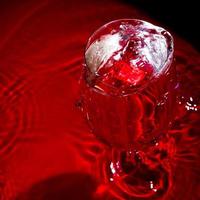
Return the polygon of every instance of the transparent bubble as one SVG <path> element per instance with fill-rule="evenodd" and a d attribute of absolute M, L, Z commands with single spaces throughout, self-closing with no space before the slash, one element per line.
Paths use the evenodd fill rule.
<path fill-rule="evenodd" d="M 89 85 L 103 93 L 110 94 L 125 95 L 142 88 L 149 83 L 152 79 L 159 78 L 159 76 L 167 73 L 171 64 L 173 55 L 173 39 L 169 32 L 159 27 L 144 21 L 133 19 L 126 19 L 122 20 L 118 20 L 108 23 L 97 30 L 90 38 L 87 45 L 85 53 L 86 69 L 86 79 Z"/>

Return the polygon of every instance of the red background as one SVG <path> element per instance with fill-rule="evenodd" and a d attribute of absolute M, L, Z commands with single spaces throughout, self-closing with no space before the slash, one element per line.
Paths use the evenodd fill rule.
<path fill-rule="evenodd" d="M 90 199 L 97 183 L 91 175 L 101 146 L 93 136 L 89 134 L 89 130 L 79 111 L 74 105 L 79 95 L 78 80 L 81 74 L 85 44 L 89 36 L 101 25 L 112 20 L 122 18 L 140 18 L 160 25 L 135 8 L 122 2 L 101 0 L 97 1 L 87 0 L 83 2 L 76 0 L 71 1 L 57 0 L 37 0 L 33 1 L 1 1 L 0 6 L 0 199 L 6 200 L 17 199 L 53 200 L 72 199 Z M 176 55 L 187 63 L 199 66 L 199 54 L 188 44 L 174 34 L 175 40 Z"/>

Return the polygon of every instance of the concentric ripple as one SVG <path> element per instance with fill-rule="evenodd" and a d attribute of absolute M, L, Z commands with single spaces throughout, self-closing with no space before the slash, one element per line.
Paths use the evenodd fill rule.
<path fill-rule="evenodd" d="M 142 12 L 122 1 L 107 1 L 77 0 L 70 1 L 62 0 L 31 0 L 21 3 L 14 1 L 2 1 L 0 7 L 1 12 L 0 49 L 0 200 L 28 200 L 38 198 L 44 200 L 55 200 L 57 196 L 62 196 L 72 197 L 66 199 L 87 200 L 115 200 L 122 199 L 123 190 L 130 180 L 126 180 L 126 184 L 116 188 L 109 179 L 109 184 L 101 185 L 100 182 L 109 172 L 112 176 L 109 148 L 103 151 L 104 145 L 90 134 L 87 124 L 81 117 L 80 111 L 74 105 L 79 96 L 79 81 L 83 61 L 84 45 L 90 34 L 98 27 L 111 20 L 123 18 L 138 18 L 151 21 Z M 199 120 L 199 70 L 200 64 L 199 53 L 174 34 L 175 38 L 175 56 L 179 81 L 177 88 L 181 91 L 177 101 L 180 108 L 177 112 L 176 120 L 172 123 L 169 137 L 175 141 L 176 150 L 171 154 L 166 154 L 165 150 L 156 153 L 158 159 L 162 154 L 164 164 L 161 168 L 154 166 L 150 174 L 156 174 L 155 179 L 147 180 L 147 184 L 143 184 L 143 190 L 148 187 L 146 194 L 151 193 L 159 179 L 167 188 L 158 200 L 200 200 L 199 192 L 200 174 L 199 157 L 200 153 Z M 146 105 L 145 114 L 148 115 L 149 129 L 154 126 L 152 107 L 152 103 L 155 99 L 151 92 L 149 92 L 150 97 L 144 100 Z M 122 166 L 126 173 L 133 173 L 133 165 L 127 163 Z M 99 184 L 96 190 L 95 184 L 89 179 L 92 175 Z M 169 155 L 173 155 L 170 160 L 172 164 L 169 169 L 167 163 Z M 121 159 L 128 159 L 127 155 L 120 155 Z M 116 190 L 121 192 L 121 196 L 117 196 Z M 103 160 L 106 151 L 107 155 L 107 160 Z M 109 167 L 101 167 L 107 162 Z M 102 173 L 96 173 L 102 168 Z M 146 182 L 145 176 L 142 183 Z M 86 172 L 91 176 L 85 176 Z M 149 200 L 153 198 L 145 198 Z"/>

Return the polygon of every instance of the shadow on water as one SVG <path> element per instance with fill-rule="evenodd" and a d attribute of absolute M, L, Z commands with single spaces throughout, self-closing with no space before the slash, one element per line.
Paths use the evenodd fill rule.
<path fill-rule="evenodd" d="M 15 200 L 92 200 L 93 198 L 93 192 L 94 192 L 97 185 L 96 183 L 91 176 L 81 173 L 71 173 L 69 174 L 64 174 L 49 178 L 32 186 L 28 191 L 20 194 Z"/>

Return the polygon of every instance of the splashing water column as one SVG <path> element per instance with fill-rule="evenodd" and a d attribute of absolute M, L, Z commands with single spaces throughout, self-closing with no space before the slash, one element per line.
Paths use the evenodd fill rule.
<path fill-rule="evenodd" d="M 101 27 L 90 37 L 85 50 L 85 66 L 83 75 L 82 88 L 83 111 L 91 129 L 92 133 L 110 148 L 102 160 L 99 161 L 101 166 L 99 170 L 104 182 L 112 184 L 113 192 L 118 196 L 125 198 L 136 198 L 159 197 L 165 193 L 170 187 L 170 175 L 169 166 L 170 155 L 173 151 L 173 143 L 168 137 L 168 131 L 170 123 L 173 117 L 176 94 L 176 77 L 174 65 L 172 64 L 174 47 L 173 46 L 173 39 L 169 32 L 160 27 L 154 25 L 144 21 L 132 19 L 123 19 L 111 22 Z"/>

